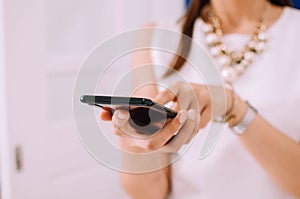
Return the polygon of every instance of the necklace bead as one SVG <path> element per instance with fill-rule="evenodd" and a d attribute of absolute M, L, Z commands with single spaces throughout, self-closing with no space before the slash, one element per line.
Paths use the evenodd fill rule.
<path fill-rule="evenodd" d="M 241 63 L 242 64 L 239 64 L 236 66 L 237 72 L 239 75 L 243 73 L 246 69 L 246 66 L 245 65 Z"/>
<path fill-rule="evenodd" d="M 259 53 L 263 52 L 265 50 L 266 44 L 265 42 L 259 42 L 256 47 L 256 49 L 258 52 Z"/>
<path fill-rule="evenodd" d="M 221 50 L 220 46 L 214 46 L 216 47 L 212 47 L 210 50 L 211 55 L 215 57 L 222 55 L 221 54 Z"/>
<path fill-rule="evenodd" d="M 265 41 L 266 40 L 266 36 L 264 32 L 260 32 L 258 35 L 258 39 L 261 41 Z"/>
<path fill-rule="evenodd" d="M 229 65 L 230 65 L 231 61 L 231 60 L 228 56 L 224 55 L 222 55 L 218 60 L 221 65 L 221 66 L 225 67 Z"/>
<path fill-rule="evenodd" d="M 237 76 L 237 75 L 236 71 L 232 68 L 223 68 L 221 71 L 221 73 L 222 77 L 225 82 L 232 83 L 236 80 Z"/>
<path fill-rule="evenodd" d="M 202 27 L 202 31 L 205 33 L 209 33 L 213 32 L 213 26 L 210 24 L 205 23 Z"/>
<path fill-rule="evenodd" d="M 208 45 L 214 45 L 218 43 L 220 41 L 218 37 L 215 33 L 211 33 L 206 36 L 206 40 Z"/>
<path fill-rule="evenodd" d="M 244 58 L 247 60 L 253 60 L 254 56 L 255 58 L 255 53 L 251 51 L 246 51 L 244 54 Z"/>

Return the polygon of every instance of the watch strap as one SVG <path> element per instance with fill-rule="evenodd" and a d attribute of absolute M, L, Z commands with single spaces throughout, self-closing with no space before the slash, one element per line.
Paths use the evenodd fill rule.
<path fill-rule="evenodd" d="M 239 135 L 242 135 L 246 130 L 257 114 L 257 110 L 251 105 L 246 101 L 248 108 L 245 114 L 242 118 L 237 124 L 232 127 L 231 128 L 233 132 Z"/>

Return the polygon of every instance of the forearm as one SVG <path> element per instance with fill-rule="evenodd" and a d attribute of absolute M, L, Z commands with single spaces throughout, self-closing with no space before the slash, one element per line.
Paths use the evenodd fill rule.
<path fill-rule="evenodd" d="M 241 141 L 245 147 L 254 157 L 258 162 L 266 171 L 273 179 L 277 184 L 291 194 L 297 197 L 300 197 L 300 145 L 286 136 L 281 132 L 280 132 L 272 126 L 265 120 L 261 116 L 257 115 L 249 126 L 244 134 L 239 137 Z"/>
<path fill-rule="evenodd" d="M 133 199 L 164 199 L 167 197 L 170 188 L 168 176 L 169 176 L 169 169 L 168 167 L 154 172 L 143 174 L 124 174 L 126 173 L 121 174 L 121 182 L 124 189 Z"/>
<path fill-rule="evenodd" d="M 130 145 L 121 138 L 119 142 L 121 148 L 124 150 L 122 153 L 122 171 L 129 171 L 126 173 L 121 173 L 121 183 L 125 191 L 134 199 L 162 199 L 166 198 L 169 192 L 170 187 L 169 182 L 169 175 L 170 171 L 169 162 L 169 158 L 167 153 L 162 153 L 154 152 L 147 153 L 146 149 L 135 146 Z M 129 153 L 125 151 L 131 151 Z"/>

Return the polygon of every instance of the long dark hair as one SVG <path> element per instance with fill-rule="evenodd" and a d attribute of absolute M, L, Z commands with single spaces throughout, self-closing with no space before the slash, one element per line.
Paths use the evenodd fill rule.
<path fill-rule="evenodd" d="M 175 56 L 171 63 L 171 67 L 176 70 L 178 70 L 183 66 L 186 61 L 186 59 L 185 59 L 188 55 L 190 50 L 191 44 L 191 40 L 189 39 L 184 39 L 186 35 L 187 36 L 193 38 L 194 24 L 196 20 L 201 15 L 203 8 L 211 1 L 209 0 L 192 0 L 186 13 L 182 19 L 183 21 L 182 31 L 183 35 L 180 42 L 177 52 L 179 52 Z M 290 6 L 292 5 L 290 0 L 270 0 L 271 3 L 280 6 Z M 173 70 L 171 70 L 164 75 L 168 76 L 171 72 Z"/>

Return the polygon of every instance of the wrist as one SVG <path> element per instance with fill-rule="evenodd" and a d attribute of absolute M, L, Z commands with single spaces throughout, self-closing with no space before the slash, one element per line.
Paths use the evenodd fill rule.
<path fill-rule="evenodd" d="M 232 123 L 228 125 L 234 133 L 238 135 L 242 135 L 247 130 L 249 126 L 252 122 L 256 116 L 257 114 L 257 110 L 246 101 L 246 103 L 245 101 L 247 108 L 246 106 L 246 111 L 243 113 L 241 118 L 239 120 L 239 117 L 236 117 L 236 119 L 232 120 Z M 240 110 L 242 110 L 241 108 Z"/>
<path fill-rule="evenodd" d="M 228 117 L 228 121 L 229 127 L 232 127 L 239 123 L 243 117 L 246 113 L 248 108 L 248 104 L 239 97 L 240 96 L 234 95 L 235 100 L 235 104 L 233 109 L 229 116 Z"/>
<path fill-rule="evenodd" d="M 230 127 L 233 132 L 239 135 L 243 134 L 255 117 L 257 113 L 257 110 L 253 107 L 246 101 L 243 100 L 232 91 L 234 90 L 230 90 L 231 94 L 230 96 L 228 91 L 226 96 L 227 102 L 227 107 L 226 112 L 223 116 L 215 118 L 214 121 L 217 122 L 227 122 L 229 127 Z"/>
<path fill-rule="evenodd" d="M 226 94 L 227 103 L 226 104 L 226 111 L 224 115 L 222 116 L 217 117 L 213 120 L 216 122 L 226 122 L 230 125 L 228 126 L 231 127 L 238 123 L 246 112 L 247 108 L 248 107 L 246 102 L 242 100 L 239 96 L 235 95 L 234 91 L 232 90 L 228 90 Z"/>

